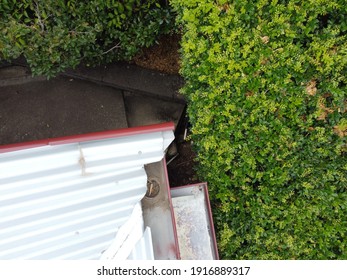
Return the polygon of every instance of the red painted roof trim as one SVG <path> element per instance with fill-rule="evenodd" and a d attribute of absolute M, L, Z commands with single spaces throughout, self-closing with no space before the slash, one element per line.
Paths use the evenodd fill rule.
<path fill-rule="evenodd" d="M 176 128 L 173 122 L 168 122 L 166 123 L 151 125 L 129 128 L 120 129 L 98 132 L 69 136 L 39 140 L 27 142 L 17 143 L 4 145 L 0 145 L 0 153 L 2 153 L 20 150 L 27 149 L 49 145 L 58 145 L 75 143 L 91 141 L 129 136 L 147 133 L 151 133 L 165 131 L 172 131 Z"/>
<path fill-rule="evenodd" d="M 177 260 L 179 260 L 181 259 L 179 246 L 177 230 L 176 221 L 174 213 L 170 188 L 168 172 L 167 167 L 167 163 L 165 157 L 164 157 L 162 161 L 163 165 L 165 181 L 166 184 L 168 197 L 170 210 L 171 214 L 172 225 L 174 230 L 175 250 Z"/>

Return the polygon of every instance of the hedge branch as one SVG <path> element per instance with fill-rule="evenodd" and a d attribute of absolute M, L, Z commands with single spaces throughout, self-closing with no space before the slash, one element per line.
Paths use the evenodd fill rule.
<path fill-rule="evenodd" d="M 45 29 L 45 27 L 41 17 L 40 12 L 39 6 L 37 2 L 38 1 L 33 2 L 35 3 L 35 12 L 37 16 L 38 22 L 38 23 L 40 26 L 43 33 Z"/>
<path fill-rule="evenodd" d="M 118 44 L 114 46 L 108 50 L 102 53 L 102 55 L 104 55 L 108 53 L 117 48 L 120 48 L 121 47 L 119 42 Z"/>

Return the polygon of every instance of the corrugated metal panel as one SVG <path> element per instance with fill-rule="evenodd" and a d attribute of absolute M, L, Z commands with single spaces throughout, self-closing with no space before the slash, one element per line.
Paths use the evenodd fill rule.
<path fill-rule="evenodd" d="M 130 216 L 134 206 L 146 193 L 147 177 L 143 165 L 161 160 L 165 150 L 174 137 L 172 131 L 161 131 L 120 137 L 76 143 L 57 145 L 50 145 L 0 154 L 0 259 L 98 259 L 105 250 L 109 247 L 116 235 L 118 229 Z"/>
<path fill-rule="evenodd" d="M 134 248 L 132 252 L 128 258 L 130 260 L 154 260 L 154 256 L 152 239 L 151 230 L 149 227 L 146 227 L 143 237 L 141 238 Z"/>
<path fill-rule="evenodd" d="M 142 210 L 140 201 L 134 207 L 130 217 L 128 219 L 119 229 L 116 237 L 112 243 L 109 247 L 103 254 L 101 259 L 106 260 L 126 260 L 129 256 L 139 240 L 143 237 L 144 227 L 144 222 Z"/>

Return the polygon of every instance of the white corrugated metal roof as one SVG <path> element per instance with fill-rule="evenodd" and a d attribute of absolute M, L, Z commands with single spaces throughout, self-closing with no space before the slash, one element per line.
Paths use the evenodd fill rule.
<path fill-rule="evenodd" d="M 151 229 L 148 227 L 146 227 L 145 231 L 142 238 L 136 244 L 128 258 L 130 260 L 154 260 L 153 244 L 152 239 Z"/>
<path fill-rule="evenodd" d="M 0 259 L 99 259 L 104 251 L 108 249 L 117 234 L 118 229 L 125 223 L 130 216 L 135 205 L 142 199 L 146 192 L 147 177 L 143 165 L 149 163 L 159 161 L 163 158 L 164 151 L 174 138 L 173 132 L 167 130 L 98 140 L 58 145 L 51 145 L 9 152 L 0 154 Z M 148 233 L 147 238 L 144 243 L 148 244 Z"/>

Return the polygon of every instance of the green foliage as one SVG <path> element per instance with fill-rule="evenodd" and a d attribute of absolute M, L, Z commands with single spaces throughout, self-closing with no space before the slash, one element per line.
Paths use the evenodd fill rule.
<path fill-rule="evenodd" d="M 146 1 L 136 0 L 92 0 L 88 1 L 68 0 L 25 0 L 21 1 L 11 0 L 1 0 L 0 5 L 0 27 L 2 31 L 0 35 L 0 59 L 10 60 L 24 55 L 35 75 L 43 74 L 51 77 L 69 67 L 75 67 L 83 60 L 88 64 L 96 64 L 125 59 L 130 59 L 142 47 L 152 45 L 160 34 L 168 33 L 173 26 L 174 16 L 171 9 L 165 1 L 155 0 Z"/>
<path fill-rule="evenodd" d="M 347 259 L 347 161 L 346 157 L 347 113 L 346 89 L 347 57 L 347 4 L 341 0 L 271 0 L 234 1 L 220 0 L 171 0 L 172 4 L 178 14 L 178 20 L 183 31 L 182 48 L 182 74 L 187 80 L 182 92 L 187 97 L 189 117 L 192 123 L 192 137 L 198 156 L 200 176 L 209 182 L 211 196 L 214 207 L 214 217 L 221 257 L 225 259 Z"/>

